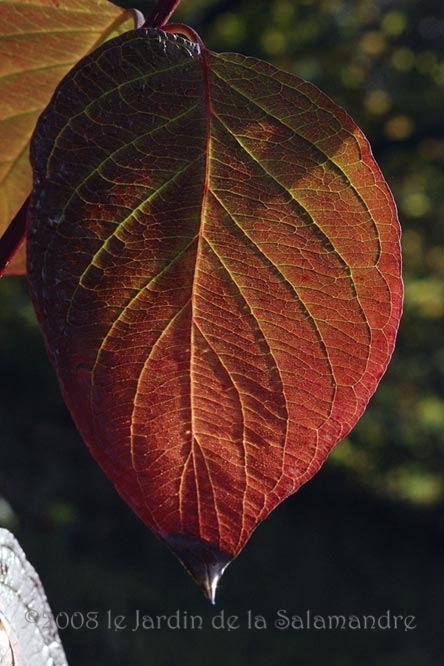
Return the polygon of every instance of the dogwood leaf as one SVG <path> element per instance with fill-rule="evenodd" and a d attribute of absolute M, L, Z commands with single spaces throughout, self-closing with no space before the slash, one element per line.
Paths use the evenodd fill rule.
<path fill-rule="evenodd" d="M 398 223 L 393 199 L 362 133 L 347 114 L 311 84 L 259 60 L 235 54 L 215 54 L 198 43 L 154 29 L 140 29 L 114 39 L 83 60 L 62 82 L 39 122 L 32 143 L 34 186 L 29 219 L 29 278 L 34 301 L 67 404 L 92 453 L 138 516 L 173 549 L 211 599 L 223 568 L 239 553 L 258 524 L 281 502 L 315 474 L 333 446 L 347 434 L 361 416 L 391 357 L 401 311 L 402 293 Z"/>

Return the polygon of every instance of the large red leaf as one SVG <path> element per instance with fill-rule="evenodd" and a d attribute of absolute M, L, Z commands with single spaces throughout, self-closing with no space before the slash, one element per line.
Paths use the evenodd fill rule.
<path fill-rule="evenodd" d="M 90 450 L 126 500 L 153 531 L 170 545 L 211 597 L 222 568 L 238 554 L 259 522 L 317 471 L 333 445 L 343 438 L 357 421 L 382 376 L 392 352 L 401 309 L 399 230 L 394 203 L 364 136 L 348 116 L 313 85 L 258 60 L 234 54 L 215 54 L 182 38 L 144 28 L 116 38 L 82 61 L 63 81 L 39 122 L 32 143 L 34 186 L 28 227 L 29 279 L 35 304 L 67 404 Z"/>

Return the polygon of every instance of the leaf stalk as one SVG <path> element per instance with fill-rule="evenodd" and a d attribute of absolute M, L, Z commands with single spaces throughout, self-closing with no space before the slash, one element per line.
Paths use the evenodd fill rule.
<path fill-rule="evenodd" d="M 156 6 L 151 14 L 145 22 L 144 27 L 149 27 L 163 29 L 182 0 L 159 0 Z"/>

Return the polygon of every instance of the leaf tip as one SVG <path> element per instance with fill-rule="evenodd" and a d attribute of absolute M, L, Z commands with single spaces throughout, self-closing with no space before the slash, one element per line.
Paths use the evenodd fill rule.
<path fill-rule="evenodd" d="M 194 580 L 202 590 L 206 598 L 214 605 L 216 598 L 217 586 L 225 570 L 231 561 L 232 557 L 213 546 L 209 543 L 196 537 L 178 534 L 169 536 L 165 539 L 169 547 L 180 561 Z"/>

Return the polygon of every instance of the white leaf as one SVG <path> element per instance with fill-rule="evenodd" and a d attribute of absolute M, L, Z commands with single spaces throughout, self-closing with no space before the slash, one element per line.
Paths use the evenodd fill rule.
<path fill-rule="evenodd" d="M 67 666 L 67 662 L 54 620 L 42 585 L 38 575 L 32 565 L 28 562 L 24 553 L 14 536 L 7 529 L 0 529 L 0 666 Z"/>

